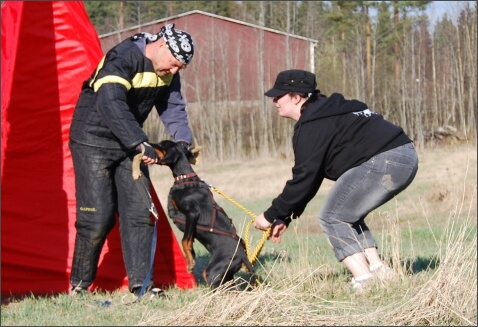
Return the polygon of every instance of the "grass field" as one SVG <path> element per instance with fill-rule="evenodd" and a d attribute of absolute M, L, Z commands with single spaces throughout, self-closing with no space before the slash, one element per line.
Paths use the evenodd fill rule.
<path fill-rule="evenodd" d="M 181 326 L 204 325 L 288 325 L 292 326 L 321 325 L 477 325 L 477 230 L 477 152 L 475 144 L 419 151 L 419 170 L 416 178 L 410 187 L 394 199 L 368 216 L 367 221 L 379 244 L 379 251 L 399 277 L 387 283 L 374 286 L 368 293 L 358 294 L 350 291 L 350 274 L 335 258 L 316 220 L 317 212 L 332 183 L 326 181 L 300 219 L 293 221 L 280 244 L 269 242 L 265 244 L 255 265 L 263 284 L 251 291 L 235 292 L 218 291 L 212 293 L 200 279 L 200 274 L 208 259 L 208 253 L 199 243 L 195 242 L 198 257 L 195 273 L 200 282 L 198 288 L 187 290 L 169 288 L 165 299 L 124 305 L 134 299 L 128 292 L 99 293 L 73 298 L 65 294 L 45 298 L 33 296 L 2 302 L 1 324 L 6 326 L 85 325 L 176 325 Z M 244 162 L 215 163 L 204 158 L 195 169 L 199 176 L 229 197 L 215 193 L 215 198 L 233 220 L 239 233 L 243 236 L 252 217 L 230 199 L 254 214 L 263 212 L 291 176 L 292 157 L 279 160 L 261 159 Z M 164 206 L 173 179 L 169 168 L 157 166 L 151 169 L 155 189 Z M 263 233 L 252 229 L 247 240 L 253 249 Z M 238 274 L 238 281 L 249 276 L 244 271 Z M 181 239 L 181 233 L 173 226 L 176 236 Z"/>

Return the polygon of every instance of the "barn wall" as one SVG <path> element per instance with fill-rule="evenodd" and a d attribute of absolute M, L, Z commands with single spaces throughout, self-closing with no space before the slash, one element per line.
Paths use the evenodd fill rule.
<path fill-rule="evenodd" d="M 184 30 L 191 34 L 195 43 L 195 55 L 189 67 L 181 72 L 184 96 L 190 105 L 237 101 L 254 103 L 263 101 L 263 93 L 272 85 L 279 71 L 292 68 L 303 69 L 310 69 L 310 60 L 309 41 L 302 39 L 273 32 L 252 26 L 244 25 L 223 19 L 198 13 L 177 17 L 151 25 L 104 37 L 100 37 L 102 48 L 105 53 L 118 42 L 141 31 L 152 33 L 157 33 L 163 25 L 170 22 L 175 23 L 176 28 Z"/>

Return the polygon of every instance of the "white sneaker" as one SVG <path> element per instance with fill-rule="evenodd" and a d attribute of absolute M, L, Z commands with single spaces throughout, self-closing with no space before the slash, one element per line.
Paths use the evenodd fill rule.
<path fill-rule="evenodd" d="M 395 271 L 391 268 L 383 264 L 382 264 L 377 267 L 371 267 L 370 270 L 373 275 L 381 280 L 388 280 L 393 278 L 397 276 L 396 275 Z"/>
<path fill-rule="evenodd" d="M 364 291 L 372 284 L 374 277 L 375 276 L 371 274 L 367 274 L 356 278 L 352 278 L 351 284 L 351 290 L 354 291 L 360 292 Z"/>
<path fill-rule="evenodd" d="M 135 294 L 138 298 L 139 299 L 146 299 L 150 300 L 151 299 L 163 297 L 166 295 L 164 291 L 162 289 L 155 287 L 151 287 L 145 291 L 145 293 L 140 297 L 138 296 L 141 289 L 141 287 L 140 287 L 133 290 L 133 294 Z"/>

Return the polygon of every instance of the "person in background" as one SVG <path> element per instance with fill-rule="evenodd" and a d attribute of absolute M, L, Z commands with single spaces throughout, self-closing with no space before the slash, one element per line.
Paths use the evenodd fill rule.
<path fill-rule="evenodd" d="M 86 292 L 95 279 L 101 251 L 107 236 L 115 224 L 115 218 L 118 213 L 122 251 L 130 290 L 134 295 L 152 297 L 162 294 L 162 290 L 154 287 L 150 261 L 154 227 L 151 214 L 155 211 L 149 193 L 150 183 L 147 165 L 158 163 L 158 159 L 142 127 L 154 106 L 168 133 L 187 150 L 193 141 L 185 103 L 181 93 L 180 70 L 186 68 L 193 58 L 194 46 L 191 36 L 184 31 L 175 29 L 173 24 L 167 24 L 156 34 L 140 33 L 126 39 L 108 51 L 88 80 L 84 81 L 71 124 L 69 146 L 71 150 L 75 174 L 76 206 L 76 237 L 70 277 L 71 295 Z M 132 157 L 142 152 L 141 177 L 135 181 L 132 176 Z"/>
<path fill-rule="evenodd" d="M 381 261 L 374 238 L 365 221 L 366 216 L 372 211 L 388 201 L 408 187 L 416 175 L 418 168 L 418 157 L 412 141 L 401 128 L 384 119 L 381 115 L 373 111 L 363 102 L 356 100 L 346 100 L 342 94 L 334 93 L 328 97 L 321 94 L 317 87 L 315 74 L 301 70 L 287 70 L 279 73 L 273 88 L 264 94 L 272 98 L 280 116 L 296 121 L 292 142 L 295 160 L 291 179 L 286 182 L 281 194 L 276 197 L 269 208 L 255 219 L 254 225 L 257 229 L 264 230 L 271 227 L 270 239 L 274 242 L 279 243 L 291 220 L 300 217 L 308 203 L 316 194 L 325 178 L 335 182 L 324 202 L 318 216 L 320 225 L 333 249 L 336 258 L 346 266 L 353 276 L 351 289 L 356 290 L 363 290 L 379 277 L 384 278 L 393 276 L 394 270 Z"/>

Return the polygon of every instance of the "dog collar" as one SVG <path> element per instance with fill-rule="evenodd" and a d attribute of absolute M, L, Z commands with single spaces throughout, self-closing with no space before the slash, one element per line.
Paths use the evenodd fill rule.
<path fill-rule="evenodd" d="M 174 181 L 178 181 L 188 178 L 195 177 L 197 176 L 196 173 L 187 173 L 189 174 L 180 175 L 174 178 Z"/>

